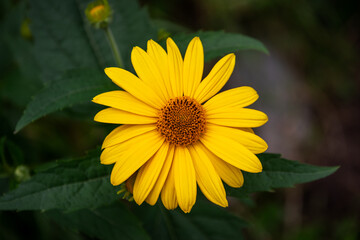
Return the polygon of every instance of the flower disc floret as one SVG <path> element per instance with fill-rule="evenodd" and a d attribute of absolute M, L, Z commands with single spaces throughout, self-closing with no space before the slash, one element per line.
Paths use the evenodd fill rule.
<path fill-rule="evenodd" d="M 185 146 L 189 145 L 198 141 L 202 133 L 204 133 L 206 124 L 205 117 L 205 112 L 202 106 L 195 100 L 185 96 L 179 97 L 169 100 L 167 104 L 160 110 L 159 114 L 159 118 L 157 122 L 157 128 L 159 132 L 163 135 L 168 142 L 174 144 L 178 146 Z"/>

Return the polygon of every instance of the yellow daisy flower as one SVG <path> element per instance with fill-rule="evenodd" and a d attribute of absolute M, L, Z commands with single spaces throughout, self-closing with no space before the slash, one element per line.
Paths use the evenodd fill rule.
<path fill-rule="evenodd" d="M 110 107 L 98 112 L 93 120 L 105 123 L 122 124 L 111 132 L 105 139 L 102 147 L 103 151 L 100 158 L 102 164 L 115 164 L 111 174 L 111 184 L 118 185 L 128 180 L 135 202 L 140 205 L 145 201 L 151 205 L 156 203 L 160 195 L 164 206 L 168 209 L 174 209 L 179 205 L 184 212 L 189 212 L 195 203 L 198 185 L 203 194 L 212 202 L 223 207 L 228 206 L 223 182 L 234 188 L 242 187 L 244 180 L 241 170 L 254 173 L 263 171 L 261 163 L 255 154 L 263 152 L 268 148 L 264 140 L 253 133 L 252 128 L 261 126 L 268 120 L 267 116 L 260 111 L 244 108 L 257 100 L 258 96 L 252 87 L 240 87 L 218 93 L 228 80 L 234 68 L 235 62 L 235 54 L 229 54 L 219 60 L 207 76 L 202 80 L 204 61 L 203 47 L 199 38 L 195 37 L 189 44 L 183 59 L 177 46 L 171 38 L 166 39 L 167 52 L 158 44 L 152 40 L 148 41 L 147 52 L 138 47 L 134 47 L 131 54 L 132 63 L 138 77 L 124 69 L 112 67 L 104 69 L 107 76 L 125 91 L 111 91 L 96 96 L 92 101 Z"/>

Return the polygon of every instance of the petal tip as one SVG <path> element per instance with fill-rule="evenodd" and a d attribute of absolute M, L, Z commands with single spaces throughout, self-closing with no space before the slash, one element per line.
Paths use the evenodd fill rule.
<path fill-rule="evenodd" d="M 229 206 L 227 199 L 224 199 L 226 200 L 221 203 L 223 204 L 219 206 L 225 207 L 224 208 Z"/>
<path fill-rule="evenodd" d="M 256 172 L 254 173 L 259 173 L 263 171 L 263 168 L 261 162 L 259 167 L 258 167 Z"/>
<path fill-rule="evenodd" d="M 97 113 L 94 117 L 94 121 L 98 122 L 102 122 L 100 121 L 99 120 L 99 114 L 101 111 Z"/>
<path fill-rule="evenodd" d="M 184 211 L 183 212 L 187 214 L 188 212 L 189 214 L 192 208 L 192 205 L 191 207 L 185 208 L 180 208 Z"/>
<path fill-rule="evenodd" d="M 118 185 L 122 183 L 118 183 L 118 180 L 117 182 L 114 176 L 113 178 L 113 174 L 111 174 L 110 181 L 110 182 L 113 186 L 117 186 Z"/>
<path fill-rule="evenodd" d="M 166 42 L 174 42 L 172 38 L 170 37 L 169 36 L 166 40 Z"/>
<path fill-rule="evenodd" d="M 115 67 L 108 67 L 104 69 L 104 72 L 107 73 L 114 70 L 115 69 L 117 68 Z"/>
<path fill-rule="evenodd" d="M 134 54 L 139 54 L 140 53 L 142 49 L 140 47 L 136 46 L 135 45 L 132 49 L 131 54 L 131 58 L 134 58 Z"/>
<path fill-rule="evenodd" d="M 145 201 L 143 199 L 139 198 L 139 197 L 138 193 L 136 197 L 135 193 L 133 196 L 134 197 L 134 201 L 139 205 L 140 205 Z"/>
<path fill-rule="evenodd" d="M 149 205 L 154 206 L 155 205 L 157 201 L 155 201 L 151 199 L 147 199 L 145 200 Z"/>

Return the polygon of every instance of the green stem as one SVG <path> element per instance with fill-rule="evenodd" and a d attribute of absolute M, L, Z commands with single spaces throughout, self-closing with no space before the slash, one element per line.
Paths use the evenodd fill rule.
<path fill-rule="evenodd" d="M 106 34 L 108 41 L 112 50 L 113 56 L 117 64 L 120 68 L 123 68 L 123 60 L 122 60 L 120 52 L 115 40 L 112 32 L 109 26 L 104 29 Z"/>
<path fill-rule="evenodd" d="M 4 169 L 7 174 L 11 175 L 13 172 L 13 171 L 12 167 L 9 166 L 6 160 L 5 153 L 5 145 L 6 137 L 2 137 L 0 140 L 0 156 L 3 166 Z"/>

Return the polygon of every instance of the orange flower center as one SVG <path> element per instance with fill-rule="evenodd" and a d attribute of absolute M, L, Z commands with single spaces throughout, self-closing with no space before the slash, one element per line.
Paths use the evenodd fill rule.
<path fill-rule="evenodd" d="M 159 118 L 157 122 L 157 128 L 159 132 L 163 135 L 168 142 L 174 144 L 178 146 L 186 146 L 190 144 L 195 143 L 205 131 L 206 122 L 205 117 L 205 112 L 201 104 L 189 97 L 184 96 L 182 97 L 178 97 L 169 100 L 167 104 L 160 110 L 159 114 Z"/>

